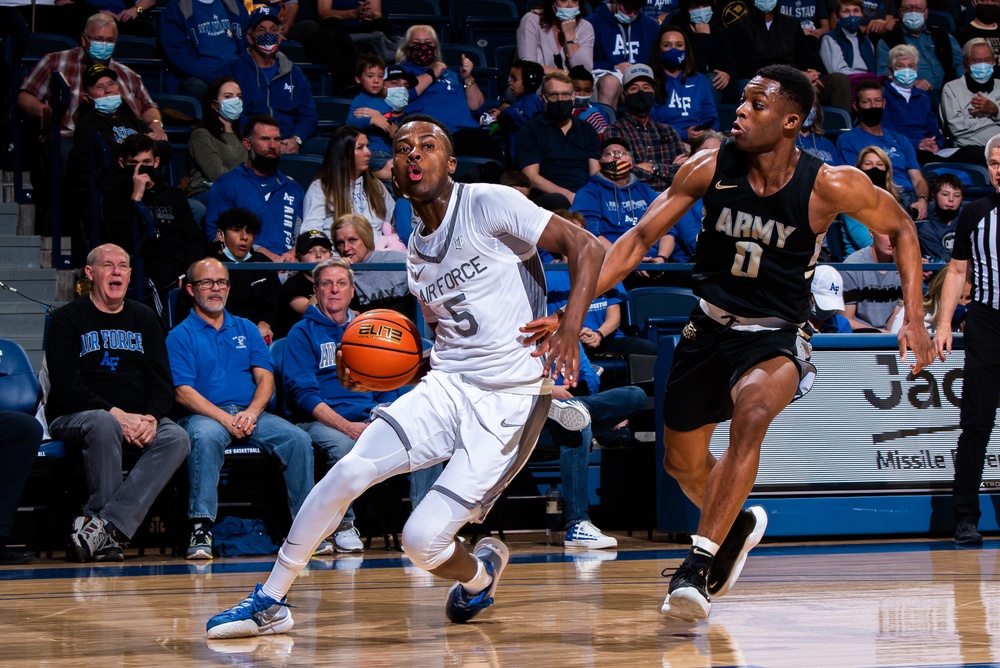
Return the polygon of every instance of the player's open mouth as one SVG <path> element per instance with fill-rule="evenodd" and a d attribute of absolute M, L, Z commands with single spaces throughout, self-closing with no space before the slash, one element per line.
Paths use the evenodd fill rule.
<path fill-rule="evenodd" d="M 730 132 L 731 136 L 737 136 L 743 134 L 744 130 L 741 128 L 737 122 L 734 122 Z"/>
<path fill-rule="evenodd" d="M 410 164 L 408 167 L 408 178 L 412 181 L 417 181 L 421 180 L 422 176 L 422 171 L 418 166 L 414 164 Z"/>

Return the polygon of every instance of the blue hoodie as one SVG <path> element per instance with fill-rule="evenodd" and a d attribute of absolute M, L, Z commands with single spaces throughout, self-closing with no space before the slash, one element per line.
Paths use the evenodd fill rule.
<path fill-rule="evenodd" d="M 652 109 L 651 116 L 655 121 L 673 126 L 683 141 L 688 141 L 687 131 L 689 127 L 711 122 L 711 129 L 719 130 L 720 122 L 712 94 L 712 86 L 706 77 L 696 72 L 695 75 L 674 77 L 667 75 L 662 76 L 664 89 L 663 103 L 657 102 Z"/>
<path fill-rule="evenodd" d="M 384 116 L 392 112 L 392 107 L 381 97 L 375 96 L 363 91 L 353 98 L 347 114 L 346 124 L 359 127 L 364 131 L 369 141 L 369 148 L 372 153 L 378 151 L 391 152 L 390 139 L 388 133 L 371 124 L 371 119 L 367 116 L 357 117 L 353 114 L 357 109 L 366 107 L 373 109 Z"/>
<path fill-rule="evenodd" d="M 336 351 L 347 325 L 342 326 L 321 313 L 315 305 L 310 305 L 299 322 L 292 327 L 287 337 L 282 360 L 282 377 L 289 414 L 295 422 L 314 422 L 313 410 L 321 403 L 325 403 L 344 419 L 354 422 L 368 421 L 372 408 L 378 404 L 395 400 L 399 395 L 399 391 L 379 392 L 356 392 L 346 389 L 339 381 L 336 366 Z M 355 316 L 354 312 L 349 312 L 348 324 Z"/>
<path fill-rule="evenodd" d="M 646 62 L 660 26 L 655 20 L 641 13 L 632 24 L 626 25 L 619 23 L 607 5 L 602 3 L 586 20 L 592 24 L 595 35 L 593 49 L 593 69 L 614 70 L 616 65 L 625 62 L 633 64 Z"/>
<path fill-rule="evenodd" d="M 277 53 L 274 78 L 268 81 L 266 74 L 260 70 L 250 54 L 249 49 L 245 49 L 240 55 L 223 63 L 218 76 L 234 77 L 241 87 L 244 110 L 237 126 L 241 128 L 248 119 L 259 114 L 271 115 L 278 120 L 282 138 L 297 136 L 304 141 L 312 137 L 317 128 L 318 116 L 309 83 L 302 71 L 282 53 Z"/>
<path fill-rule="evenodd" d="M 234 0 L 221 0 L 218 4 L 206 5 L 198 0 L 176 0 L 165 5 L 160 20 L 160 43 L 171 46 L 164 51 L 170 66 L 167 73 L 167 90 L 176 93 L 180 79 L 195 77 L 209 84 L 219 77 L 222 64 L 227 60 L 239 55 L 248 23 L 248 14 L 243 4 Z"/>
<path fill-rule="evenodd" d="M 223 174 L 211 187 L 208 194 L 207 211 L 205 219 L 206 231 L 209 241 L 216 241 L 217 219 L 222 213 L 236 207 L 243 208 L 255 214 L 262 221 L 262 229 L 255 239 L 255 246 L 263 247 L 279 255 L 294 246 L 295 232 L 300 226 L 303 216 L 304 191 L 298 183 L 278 172 L 275 176 L 260 176 L 244 163 Z"/>
<path fill-rule="evenodd" d="M 634 174 L 630 174 L 626 185 L 622 187 L 617 186 L 599 172 L 591 176 L 588 182 L 576 194 L 571 210 L 581 212 L 587 221 L 587 229 L 596 236 L 602 236 L 613 243 L 623 234 L 636 224 L 657 196 L 656 191 L 646 184 L 639 181 Z M 650 252 L 655 255 L 658 247 L 655 243 Z"/>

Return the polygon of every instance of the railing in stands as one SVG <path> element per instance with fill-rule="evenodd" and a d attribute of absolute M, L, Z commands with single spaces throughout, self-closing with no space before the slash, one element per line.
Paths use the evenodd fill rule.
<path fill-rule="evenodd" d="M 62 120 L 70 104 L 71 95 L 69 86 L 62 73 L 55 71 L 52 75 L 50 88 L 52 115 L 50 146 L 51 152 L 50 180 L 51 188 L 52 242 L 52 267 L 58 269 L 71 269 L 71 259 L 69 255 L 63 254 L 61 242 L 62 222 L 62 161 L 61 142 Z"/>

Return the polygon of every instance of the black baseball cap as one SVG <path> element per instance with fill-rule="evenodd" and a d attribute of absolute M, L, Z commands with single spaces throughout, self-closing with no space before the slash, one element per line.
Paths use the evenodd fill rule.
<path fill-rule="evenodd" d="M 94 85 L 102 78 L 107 77 L 117 81 L 118 77 L 117 73 L 106 65 L 98 63 L 92 65 L 86 69 L 82 77 L 82 81 L 85 88 L 88 88 Z"/>
<path fill-rule="evenodd" d="M 295 249 L 296 254 L 302 255 L 309 251 L 313 246 L 321 245 L 332 251 L 333 245 L 328 236 L 320 230 L 310 230 L 300 234 L 296 240 Z"/>

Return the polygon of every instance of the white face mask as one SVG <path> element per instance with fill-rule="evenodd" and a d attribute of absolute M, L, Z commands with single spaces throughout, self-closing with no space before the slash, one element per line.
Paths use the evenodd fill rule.
<path fill-rule="evenodd" d="M 400 86 L 386 89 L 386 94 L 385 99 L 387 104 L 392 108 L 394 112 L 399 112 L 409 103 L 409 92 L 406 87 Z"/>

